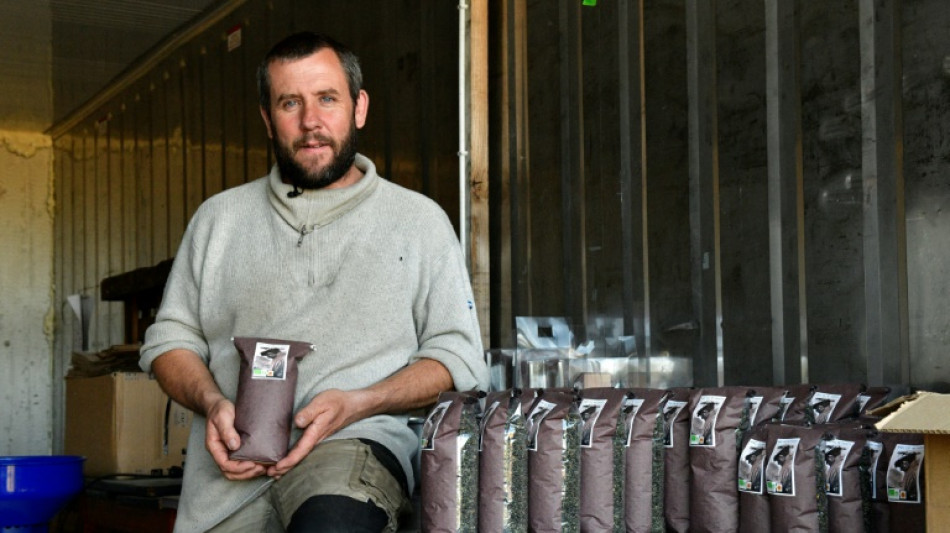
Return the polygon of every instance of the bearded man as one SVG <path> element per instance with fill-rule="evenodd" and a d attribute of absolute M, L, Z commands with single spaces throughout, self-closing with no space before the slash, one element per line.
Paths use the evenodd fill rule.
<path fill-rule="evenodd" d="M 366 123 L 369 102 L 357 57 L 348 48 L 326 36 L 305 32 L 288 37 L 269 50 L 258 71 L 261 113 L 277 161 L 268 176 L 217 194 L 202 204 L 189 224 L 168 279 L 162 304 L 141 350 L 141 368 L 154 374 L 168 395 L 195 412 L 175 531 L 394 531 L 413 491 L 411 460 L 419 445 L 405 412 L 432 404 L 443 390 L 487 389 L 488 379 L 470 283 L 456 235 L 445 213 L 430 199 L 382 179 L 369 159 L 357 153 L 357 133 Z M 233 429 L 240 357 L 231 339 L 238 336 L 303 341 L 315 347 L 298 365 L 291 444 L 288 454 L 275 465 L 229 459 L 229 452 L 239 449 L 242 437 Z"/>

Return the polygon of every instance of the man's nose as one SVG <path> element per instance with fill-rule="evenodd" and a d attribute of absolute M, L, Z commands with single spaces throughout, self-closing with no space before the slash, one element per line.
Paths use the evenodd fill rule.
<path fill-rule="evenodd" d="M 301 128 L 306 131 L 310 131 L 318 129 L 322 126 L 322 119 L 320 115 L 320 111 L 318 106 L 311 103 L 304 104 L 303 112 L 301 114 Z"/>

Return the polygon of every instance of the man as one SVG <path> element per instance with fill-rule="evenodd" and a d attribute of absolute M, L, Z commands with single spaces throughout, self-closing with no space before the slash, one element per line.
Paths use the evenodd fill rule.
<path fill-rule="evenodd" d="M 213 196 L 198 209 L 188 227 L 175 261 L 155 323 L 148 329 L 141 353 L 141 368 L 154 373 L 167 394 L 196 413 L 190 438 L 176 531 L 394 531 L 399 513 L 407 508 L 413 483 L 410 459 L 419 446 L 403 412 L 432 404 L 442 390 L 486 389 L 488 383 L 471 289 L 456 236 L 446 216 L 433 201 L 378 177 L 373 163 L 355 152 L 357 131 L 365 124 L 369 102 L 356 56 L 336 41 L 313 33 L 300 33 L 281 41 L 267 54 L 258 72 L 261 113 L 278 162 L 268 176 Z M 241 445 L 233 424 L 239 360 L 231 339 L 237 335 L 310 342 L 316 349 L 300 361 L 295 401 L 293 445 L 286 457 L 272 466 L 229 459 L 228 454 Z"/>

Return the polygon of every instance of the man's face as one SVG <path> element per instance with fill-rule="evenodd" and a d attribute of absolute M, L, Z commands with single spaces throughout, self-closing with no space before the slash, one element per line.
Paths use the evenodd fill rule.
<path fill-rule="evenodd" d="M 283 180 L 303 189 L 332 188 L 349 186 L 359 180 L 361 173 L 352 165 L 356 151 L 356 133 L 365 123 L 368 101 L 365 91 L 361 91 L 356 102 L 352 101 L 344 71 L 333 49 L 324 49 L 299 60 L 273 62 L 269 65 L 271 106 L 269 110 L 260 109 L 274 147 L 275 155 Z"/>

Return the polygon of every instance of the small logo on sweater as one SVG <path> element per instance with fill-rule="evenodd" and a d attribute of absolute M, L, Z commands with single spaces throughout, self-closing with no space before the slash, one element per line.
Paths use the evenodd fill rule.
<path fill-rule="evenodd" d="M 474 304 L 472 300 L 467 300 L 467 305 L 470 310 L 474 308 Z"/>

